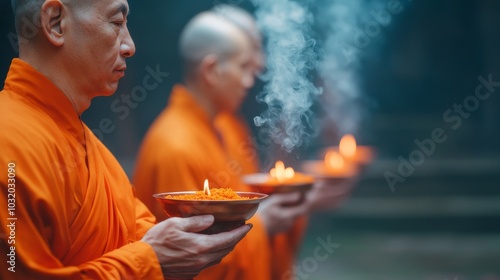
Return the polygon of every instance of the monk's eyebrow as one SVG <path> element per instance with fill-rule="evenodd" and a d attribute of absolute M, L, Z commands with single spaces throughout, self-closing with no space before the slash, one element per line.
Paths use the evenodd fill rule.
<path fill-rule="evenodd" d="M 117 14 L 122 13 L 125 17 L 129 15 L 130 13 L 128 6 L 122 3 L 120 4 L 114 8 L 113 8 L 109 14 L 112 16 Z"/>

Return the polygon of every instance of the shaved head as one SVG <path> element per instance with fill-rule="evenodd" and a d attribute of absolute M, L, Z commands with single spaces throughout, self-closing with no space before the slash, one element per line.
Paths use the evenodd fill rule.
<path fill-rule="evenodd" d="M 213 10 L 214 13 L 235 25 L 247 35 L 250 40 L 254 50 L 254 56 L 253 63 L 255 70 L 256 75 L 262 72 L 265 66 L 265 59 L 264 54 L 262 48 L 262 35 L 258 27 L 254 16 L 247 11 L 233 5 L 221 4 L 214 7 Z"/>
<path fill-rule="evenodd" d="M 219 4 L 213 8 L 214 13 L 223 18 L 234 24 L 239 28 L 245 32 L 254 42 L 260 43 L 262 39 L 261 33 L 257 26 L 255 19 L 252 14 L 247 11 L 243 9 L 233 5 L 223 4 Z"/>
<path fill-rule="evenodd" d="M 188 75 L 193 74 L 203 59 L 209 55 L 215 55 L 219 61 L 223 61 L 229 58 L 235 54 L 241 49 L 241 45 L 249 43 L 245 35 L 240 29 L 230 22 L 212 12 L 205 12 L 198 15 L 191 20 L 184 29 L 181 35 L 179 47 L 181 56 L 184 61 L 185 70 Z"/>
<path fill-rule="evenodd" d="M 38 30 L 41 25 L 40 18 L 40 14 L 42 6 L 46 0 L 11 0 L 12 7 L 15 21 L 16 31 L 19 36 L 25 39 L 30 40 L 34 38 L 38 34 Z M 84 3 L 85 4 L 91 3 L 91 0 L 61 0 L 62 3 L 66 5 L 70 5 L 82 7 Z"/>

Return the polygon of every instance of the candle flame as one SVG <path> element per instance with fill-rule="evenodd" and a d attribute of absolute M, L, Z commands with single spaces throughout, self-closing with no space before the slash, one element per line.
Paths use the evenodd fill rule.
<path fill-rule="evenodd" d="M 281 161 L 277 161 L 275 165 L 275 168 L 270 169 L 270 175 L 274 178 L 281 182 L 287 179 L 293 178 L 295 175 L 293 168 L 289 167 L 285 168 L 285 164 Z"/>
<path fill-rule="evenodd" d="M 328 151 L 325 157 L 325 165 L 327 168 L 334 169 L 342 169 L 344 165 L 344 160 L 342 156 L 342 155 L 335 151 Z"/>
<path fill-rule="evenodd" d="M 211 193 L 210 191 L 209 184 L 208 179 L 207 178 L 204 182 L 204 194 L 209 195 L 210 197 Z"/>
<path fill-rule="evenodd" d="M 350 158 L 355 156 L 357 148 L 356 140 L 352 134 L 348 134 L 343 136 L 340 142 L 339 146 L 339 150 L 341 154 L 345 157 Z"/>

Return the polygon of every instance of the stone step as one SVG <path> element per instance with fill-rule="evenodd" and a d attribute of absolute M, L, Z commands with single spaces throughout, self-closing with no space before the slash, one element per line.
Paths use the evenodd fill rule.
<path fill-rule="evenodd" d="M 475 196 L 500 196 L 500 159 L 464 159 L 432 160 L 428 159 L 421 166 L 415 167 L 415 172 L 411 175 L 406 177 L 398 171 L 398 167 L 402 164 L 400 160 L 378 160 L 368 167 L 362 176 L 353 193 L 353 197 L 392 197 L 425 196 L 445 196 L 452 195 Z M 399 176 L 405 182 L 388 183 L 387 176 Z M 390 173 L 394 175 L 387 175 Z"/>
<path fill-rule="evenodd" d="M 429 217 L 440 218 L 459 217 L 496 216 L 500 216 L 500 196 L 488 197 L 477 197 L 451 196 L 449 197 L 424 197 L 402 198 L 352 198 L 345 203 L 341 208 L 334 212 L 335 216 L 350 217 L 379 218 L 396 218 Z"/>

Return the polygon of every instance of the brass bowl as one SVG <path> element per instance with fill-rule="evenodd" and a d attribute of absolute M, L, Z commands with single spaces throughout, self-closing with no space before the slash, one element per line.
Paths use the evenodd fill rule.
<path fill-rule="evenodd" d="M 188 217 L 200 215 L 213 215 L 215 219 L 214 224 L 207 229 L 201 232 L 205 234 L 213 234 L 232 230 L 241 226 L 256 213 L 259 205 L 268 195 L 260 193 L 250 192 L 235 192 L 242 197 L 247 197 L 250 199 L 232 200 L 194 200 L 176 199 L 175 196 L 194 194 L 196 191 L 185 191 L 181 192 L 170 192 L 155 194 L 153 195 L 161 204 L 168 217 Z M 170 195 L 174 198 L 165 198 Z"/>
<path fill-rule="evenodd" d="M 252 174 L 244 175 L 242 179 L 243 183 L 247 185 L 256 191 L 262 193 L 270 195 L 276 193 L 285 193 L 298 192 L 305 193 L 311 189 L 314 183 L 314 177 L 299 173 L 296 173 L 294 178 L 291 180 L 287 180 L 280 182 L 272 178 L 269 174 L 265 173 L 256 173 Z"/>
<path fill-rule="evenodd" d="M 308 161 L 304 161 L 301 166 L 301 169 L 304 173 L 314 177 L 317 181 L 326 181 L 330 184 L 335 185 L 341 184 L 346 181 L 356 177 L 359 175 L 360 169 L 359 167 L 353 168 L 346 172 L 339 174 L 332 173 L 325 169 L 324 165 L 324 161 L 320 160 L 312 160 Z"/>
<path fill-rule="evenodd" d="M 372 146 L 357 145 L 357 154 L 356 158 L 353 162 L 358 166 L 358 175 L 363 174 L 365 173 L 368 167 L 374 160 L 377 156 L 377 149 Z M 334 151 L 339 152 L 339 150 L 338 146 L 331 146 L 333 147 L 328 147 L 323 150 L 321 154 L 321 158 L 324 158 L 327 152 L 330 151 Z"/>

